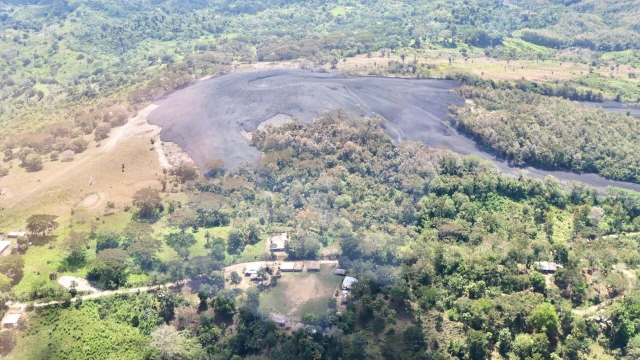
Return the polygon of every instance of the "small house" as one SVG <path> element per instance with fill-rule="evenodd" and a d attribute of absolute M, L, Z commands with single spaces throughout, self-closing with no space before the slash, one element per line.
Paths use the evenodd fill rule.
<path fill-rule="evenodd" d="M 539 267 L 540 271 L 546 274 L 550 274 L 554 273 L 558 270 L 556 269 L 564 268 L 564 265 L 553 262 L 542 261 L 538 261 L 534 263 Z"/>
<path fill-rule="evenodd" d="M 281 252 L 285 251 L 285 249 L 286 245 L 289 240 L 288 234 L 285 232 L 271 237 L 269 240 L 270 251 L 273 252 Z"/>
<path fill-rule="evenodd" d="M 295 263 L 293 262 L 282 262 L 280 265 L 280 271 L 283 272 L 293 272 L 294 270 Z"/>
<path fill-rule="evenodd" d="M 347 276 L 346 276 L 343 281 L 342 284 L 342 289 L 345 290 L 350 290 L 354 283 L 358 282 L 358 279 L 353 277 Z"/>
<path fill-rule="evenodd" d="M 7 235 L 8 238 L 17 238 L 26 236 L 26 233 L 24 232 L 9 232 Z"/>
<path fill-rule="evenodd" d="M 254 274 L 257 274 L 262 269 L 263 265 L 262 263 L 251 263 L 246 266 L 245 269 L 244 274 L 245 272 L 245 276 L 250 276 Z"/>
<path fill-rule="evenodd" d="M 283 327 L 289 322 L 289 318 L 286 317 L 281 315 L 269 313 L 269 318 L 273 321 L 278 325 L 282 327 Z"/>
<path fill-rule="evenodd" d="M 11 242 L 9 241 L 2 240 L 1 242 L 0 240 L 0 253 L 4 252 L 4 250 L 10 246 Z"/>
<path fill-rule="evenodd" d="M 321 265 L 319 261 L 307 261 L 305 264 L 305 265 L 307 272 L 316 272 L 320 271 L 321 267 Z"/>
<path fill-rule="evenodd" d="M 22 315 L 23 314 L 17 313 L 12 313 L 10 314 L 6 314 L 2 321 L 2 327 L 5 328 L 14 328 L 18 326 L 18 323 Z"/>
<path fill-rule="evenodd" d="M 333 272 L 334 275 L 342 276 L 346 276 L 347 271 L 345 269 L 336 268 Z"/>

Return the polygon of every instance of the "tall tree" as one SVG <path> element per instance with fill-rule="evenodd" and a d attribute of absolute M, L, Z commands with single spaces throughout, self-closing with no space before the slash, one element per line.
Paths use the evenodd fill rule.
<path fill-rule="evenodd" d="M 138 208 L 138 216 L 143 219 L 152 219 L 156 218 L 163 209 L 162 200 L 159 194 L 159 191 L 154 189 L 142 189 L 134 193 L 132 204 Z"/>
<path fill-rule="evenodd" d="M 0 256 L 0 272 L 10 278 L 14 285 L 18 283 L 22 279 L 23 271 L 25 264 L 24 260 L 21 256 L 12 254 L 7 256 Z"/>
<path fill-rule="evenodd" d="M 35 214 L 30 216 L 27 220 L 27 224 L 26 228 L 30 233 L 45 236 L 48 231 L 51 231 L 60 225 L 54 220 L 59 216 L 54 215 L 40 214 Z"/>
<path fill-rule="evenodd" d="M 185 260 L 189 257 L 190 251 L 190 247 L 198 243 L 193 234 L 189 233 L 171 233 L 164 236 L 165 242 L 176 251 L 181 258 Z"/>
<path fill-rule="evenodd" d="M 128 254 L 124 251 L 120 249 L 107 249 L 102 251 L 101 251 L 93 262 L 93 267 L 86 276 L 90 280 L 97 281 L 103 287 L 109 289 L 113 289 L 125 284 L 128 276 L 127 265 L 129 258 Z"/>

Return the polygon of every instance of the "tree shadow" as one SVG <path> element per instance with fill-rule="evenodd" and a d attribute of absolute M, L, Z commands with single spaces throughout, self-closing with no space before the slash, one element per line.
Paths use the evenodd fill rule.
<path fill-rule="evenodd" d="M 40 235 L 30 235 L 29 238 L 30 245 L 35 246 L 43 246 L 48 244 L 55 240 L 56 240 L 57 236 L 55 235 L 46 235 L 44 236 Z"/>
<path fill-rule="evenodd" d="M 162 212 L 155 216 L 151 217 L 143 217 L 139 216 L 138 212 L 134 212 L 131 219 L 135 222 L 141 223 L 154 224 L 161 218 L 163 213 Z"/>
<path fill-rule="evenodd" d="M 86 256 L 82 256 L 72 257 L 69 256 L 64 259 L 58 269 L 61 272 L 71 271 L 75 271 L 79 269 L 84 268 L 87 264 Z"/>

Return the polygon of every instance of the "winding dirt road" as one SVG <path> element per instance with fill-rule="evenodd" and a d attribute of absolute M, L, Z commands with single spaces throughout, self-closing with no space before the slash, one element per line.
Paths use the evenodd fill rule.
<path fill-rule="evenodd" d="M 179 281 L 162 284 L 125 289 L 100 291 L 78 297 L 72 298 L 71 302 L 83 301 L 95 299 L 106 296 L 121 294 L 129 294 L 143 292 L 155 291 L 164 287 L 171 288 L 187 284 L 190 279 L 184 279 Z M 257 263 L 266 264 L 271 262 L 259 261 L 261 262 L 251 262 L 235 264 L 224 268 L 225 277 L 232 271 L 242 272 L 246 266 Z M 33 304 L 34 308 L 40 308 L 54 305 L 63 304 L 62 299 L 57 301 L 53 301 Z M 28 305 L 28 303 L 6 303 L 12 309 L 24 311 Z M 320 264 L 325 264 L 338 265 L 338 260 L 320 260 Z"/>

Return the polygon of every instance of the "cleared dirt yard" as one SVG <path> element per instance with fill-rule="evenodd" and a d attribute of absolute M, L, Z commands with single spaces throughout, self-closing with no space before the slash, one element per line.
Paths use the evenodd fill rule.
<path fill-rule="evenodd" d="M 278 281 L 277 286 L 263 292 L 260 301 L 260 309 L 267 312 L 281 314 L 286 316 L 296 321 L 301 321 L 303 315 L 307 313 L 312 313 L 319 317 L 328 311 L 328 302 L 341 282 L 343 278 L 332 274 L 334 266 L 329 264 L 323 264 L 320 272 L 314 273 L 305 272 L 295 273 L 285 273 Z"/>

